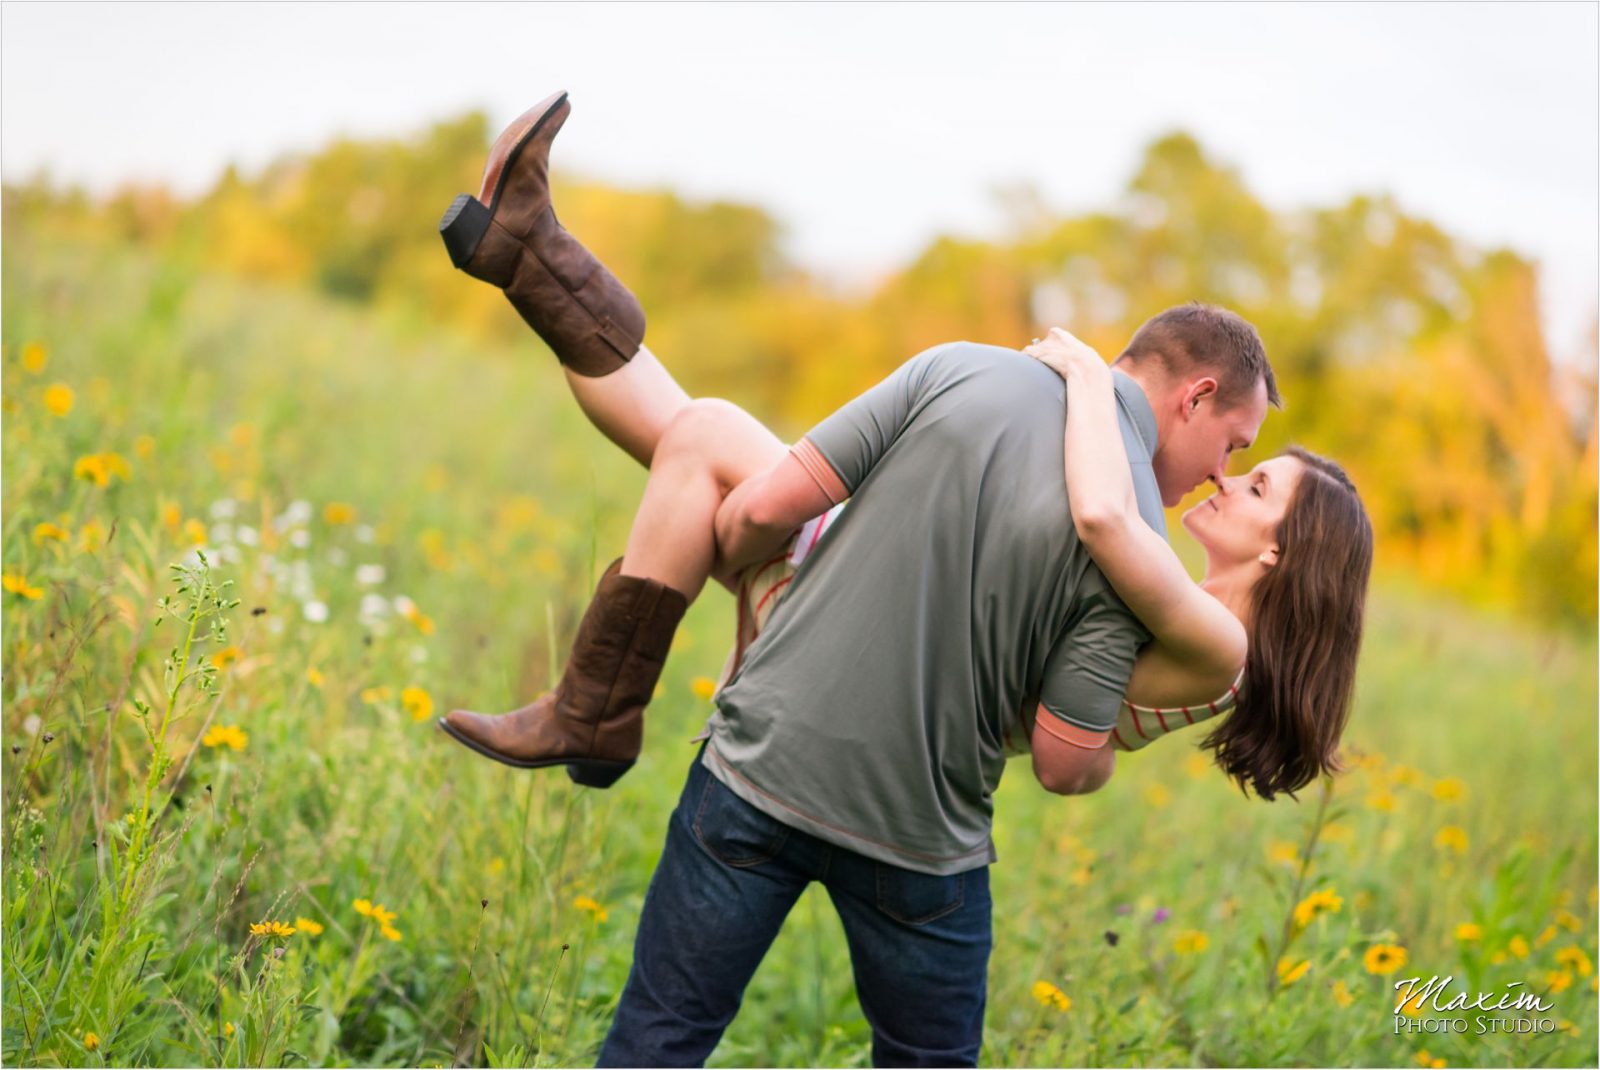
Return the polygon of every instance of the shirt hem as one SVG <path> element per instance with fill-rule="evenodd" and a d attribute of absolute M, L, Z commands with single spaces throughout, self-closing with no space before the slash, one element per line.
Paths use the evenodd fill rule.
<path fill-rule="evenodd" d="M 952 856 L 936 856 L 904 850 L 841 828 L 798 809 L 755 784 L 736 770 L 718 751 L 714 732 L 706 742 L 703 753 L 705 767 L 726 787 L 744 801 L 777 821 L 865 857 L 914 871 L 941 876 L 953 875 L 996 862 L 998 857 L 991 837 L 975 849 Z"/>

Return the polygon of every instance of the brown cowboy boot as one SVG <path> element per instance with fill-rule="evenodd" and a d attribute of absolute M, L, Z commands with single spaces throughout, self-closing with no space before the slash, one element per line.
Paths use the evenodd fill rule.
<path fill-rule="evenodd" d="M 479 753 L 512 766 L 529 768 L 566 763 L 570 778 L 581 785 L 607 788 L 634 764 L 642 744 L 642 713 L 652 696 L 675 631 L 689 603 L 682 593 L 650 579 L 620 575 L 620 557 L 607 569 L 582 620 L 562 679 L 557 687 L 526 706 L 502 716 L 488 716 L 465 710 L 453 710 L 438 723 L 446 733 Z"/>
<path fill-rule="evenodd" d="M 566 366 L 584 376 L 599 377 L 618 370 L 638 352 L 644 336 L 645 318 L 639 302 L 623 284 L 559 224 L 552 209 L 548 178 L 548 159 L 551 143 L 571 110 L 565 92 L 557 92 L 522 115 L 501 133 L 492 146 L 478 198 L 459 194 L 438 224 L 454 266 L 503 289 L 509 301 Z"/>

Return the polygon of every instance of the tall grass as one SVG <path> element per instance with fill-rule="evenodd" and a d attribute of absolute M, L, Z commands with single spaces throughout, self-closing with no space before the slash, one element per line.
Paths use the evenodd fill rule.
<path fill-rule="evenodd" d="M 551 683 L 597 574 L 619 550 L 644 476 L 581 419 L 550 357 L 536 343 L 493 353 L 306 295 L 204 277 L 112 247 L 65 245 L 9 232 L 4 283 L 4 772 L 4 1061 L 32 1065 L 580 1065 L 591 1062 L 630 963 L 634 925 L 706 708 L 696 680 L 717 675 L 733 629 L 730 605 L 713 590 L 688 615 L 650 714 L 644 759 L 610 792 L 575 789 L 560 772 L 522 773 L 479 760 L 438 736 L 430 716 L 453 706 L 509 710 Z M 1203 762 L 1184 733 L 1123 759 L 1105 791 L 1070 800 L 1045 795 L 1019 766 L 998 792 L 994 959 L 983 1061 L 992 1065 L 1369 1064 L 1595 1064 L 1596 654 L 1593 635 L 1543 634 L 1394 583 L 1375 592 L 1346 775 L 1271 805 L 1243 797 Z M 715 1065 L 865 1065 L 869 1030 L 854 1000 L 842 930 L 816 888 L 796 908 L 714 1058 Z M 1420 972 L 1488 990 L 1516 981 L 1543 993 L 1562 1029 L 1530 1036 L 1395 1035 L 1393 981 Z M 1404 948 L 1407 966 L 1389 974 L 1368 969 L 1376 947 Z M 1324 912 L 1300 925 L 1294 908 L 1320 891 Z"/>

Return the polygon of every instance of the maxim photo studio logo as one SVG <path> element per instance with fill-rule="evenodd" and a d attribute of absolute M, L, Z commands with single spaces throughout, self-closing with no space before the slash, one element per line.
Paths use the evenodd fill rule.
<path fill-rule="evenodd" d="M 1470 995 L 1465 991 L 1450 992 L 1453 974 L 1440 978 L 1435 974 L 1424 983 L 1420 977 L 1399 980 L 1394 985 L 1397 995 L 1394 1014 L 1394 1033 L 1532 1034 L 1553 1033 L 1558 1029 L 1557 1022 L 1544 1015 L 1554 1007 L 1531 991 L 1522 990 L 1524 982 L 1508 982 L 1502 992 L 1479 992 Z M 1434 1012 L 1445 1016 L 1430 1016 Z"/>

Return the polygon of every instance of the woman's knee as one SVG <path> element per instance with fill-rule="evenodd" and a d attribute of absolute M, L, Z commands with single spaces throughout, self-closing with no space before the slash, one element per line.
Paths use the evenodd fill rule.
<path fill-rule="evenodd" d="M 749 434 L 752 426 L 759 428 L 759 423 L 745 411 L 733 403 L 718 398 L 698 398 L 683 406 L 673 415 L 664 432 L 657 448 L 657 457 L 715 459 L 731 449 L 736 449 L 739 441 Z"/>

